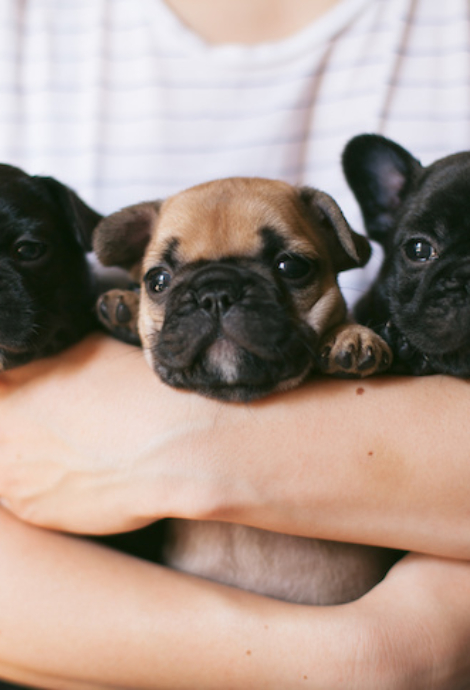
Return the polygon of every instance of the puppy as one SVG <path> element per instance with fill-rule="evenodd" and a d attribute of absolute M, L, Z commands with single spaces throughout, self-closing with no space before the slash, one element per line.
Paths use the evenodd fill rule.
<path fill-rule="evenodd" d="M 96 297 L 93 278 L 86 259 L 86 251 L 90 251 L 92 230 L 101 218 L 72 191 L 53 178 L 30 176 L 18 168 L 7 165 L 0 166 L 0 371 L 56 352 L 78 340 L 97 323 L 94 312 Z"/>
<path fill-rule="evenodd" d="M 222 400 L 246 401 L 296 385 L 321 364 L 325 370 L 363 376 L 386 368 L 391 354 L 382 340 L 365 328 L 345 323 L 346 308 L 337 283 L 337 272 L 363 265 L 369 257 L 369 243 L 351 230 L 335 202 L 327 195 L 314 189 L 297 189 L 285 183 L 259 179 L 233 178 L 202 184 L 161 202 L 149 202 L 127 208 L 103 220 L 95 230 L 94 245 L 98 258 L 105 264 L 137 269 L 141 276 L 141 293 L 114 291 L 101 297 L 101 319 L 120 335 L 127 328 L 126 340 L 139 335 L 150 366 L 168 384 Z M 327 604 L 349 601 L 361 595 L 381 579 L 394 558 L 384 550 L 277 534 L 243 526 L 211 522 L 169 520 L 163 546 L 163 561 L 170 566 L 225 583 L 291 601 Z"/>
<path fill-rule="evenodd" d="M 151 367 L 168 384 L 225 400 L 246 401 L 299 384 L 318 365 L 320 349 L 324 354 L 322 368 L 329 372 L 367 376 L 387 367 L 390 353 L 382 341 L 364 327 L 345 323 L 346 307 L 337 283 L 337 272 L 364 265 L 371 250 L 365 238 L 352 231 L 334 201 L 325 193 L 309 189 L 298 190 L 287 184 L 263 179 L 233 178 L 202 184 L 161 202 L 144 203 L 129 207 L 101 221 L 94 235 L 94 249 L 103 264 L 137 269 L 142 275 L 141 294 L 120 292 L 105 295 L 98 306 L 101 319 L 110 330 L 122 336 L 127 326 L 127 340 L 138 334 Z"/>
<path fill-rule="evenodd" d="M 369 236 L 380 243 L 384 250 L 384 261 L 379 277 L 368 293 L 358 304 L 355 313 L 359 321 L 372 327 L 385 338 L 393 350 L 395 371 L 414 375 L 438 373 L 466 376 L 470 375 L 470 215 L 468 211 L 470 195 L 470 151 L 448 156 L 425 168 L 407 151 L 392 141 L 378 135 L 361 135 L 350 141 L 343 154 L 343 164 L 346 177 L 360 205 Z"/>

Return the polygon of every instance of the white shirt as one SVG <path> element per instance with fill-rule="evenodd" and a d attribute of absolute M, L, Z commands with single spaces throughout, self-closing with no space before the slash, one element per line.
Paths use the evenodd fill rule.
<path fill-rule="evenodd" d="M 310 26 L 286 40 L 254 46 L 234 45 L 210 46 L 186 27 L 161 0 L 0 0 L 0 160 L 23 167 L 28 173 L 53 175 L 78 191 L 88 203 L 104 214 L 142 200 L 165 197 L 191 185 L 218 177 L 241 175 L 278 178 L 323 189 L 335 197 L 355 228 L 361 225 L 359 210 L 342 176 L 340 160 L 343 147 L 352 136 L 364 132 L 378 132 L 397 140 L 425 163 L 449 153 L 470 147 L 470 0 L 343 0 Z M 380 261 L 377 253 L 366 270 L 345 273 L 341 283 L 349 301 L 353 301 Z"/>

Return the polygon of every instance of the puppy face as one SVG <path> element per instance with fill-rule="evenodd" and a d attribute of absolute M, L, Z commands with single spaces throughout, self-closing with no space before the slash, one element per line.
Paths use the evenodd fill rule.
<path fill-rule="evenodd" d="M 395 359 L 408 360 L 413 373 L 437 371 L 460 374 L 470 374 L 470 227 L 469 201 L 470 197 L 470 152 L 462 153 L 447 157 L 424 168 L 412 155 L 393 142 L 378 136 L 364 135 L 351 141 L 344 153 L 344 167 L 348 180 L 360 203 L 369 235 L 384 245 L 385 261 L 377 283 L 358 307 L 357 317 L 376 328 L 387 323 L 388 336 L 394 339 Z"/>
<path fill-rule="evenodd" d="M 91 231 L 100 218 L 70 190 L 52 178 L 32 177 L 18 169 L 7 165 L 0 165 L 0 369 L 4 369 L 56 351 L 79 338 L 93 324 L 93 307 L 94 295 L 92 282 L 85 256 L 86 250 L 91 250 Z"/>
<path fill-rule="evenodd" d="M 314 366 L 318 339 L 326 330 L 344 320 L 345 308 L 336 280 L 337 271 L 364 264 L 370 254 L 367 241 L 353 233 L 332 198 L 315 190 L 298 190 L 282 182 L 245 178 L 232 178 L 199 185 L 162 202 L 143 204 L 125 210 L 103 221 L 95 232 L 95 250 L 103 263 L 128 267 L 142 255 L 141 270 L 142 282 L 139 315 L 139 334 L 148 361 L 163 380 L 172 385 L 226 400 L 250 400 L 274 390 L 291 387 L 304 378 Z"/>

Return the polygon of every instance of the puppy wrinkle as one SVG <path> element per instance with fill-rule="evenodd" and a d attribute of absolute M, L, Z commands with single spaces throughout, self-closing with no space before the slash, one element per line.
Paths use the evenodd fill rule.
<path fill-rule="evenodd" d="M 162 256 L 162 261 L 166 264 L 173 270 L 175 270 L 179 262 L 178 255 L 178 251 L 179 239 L 173 238 L 167 242 L 166 248 L 164 250 Z"/>

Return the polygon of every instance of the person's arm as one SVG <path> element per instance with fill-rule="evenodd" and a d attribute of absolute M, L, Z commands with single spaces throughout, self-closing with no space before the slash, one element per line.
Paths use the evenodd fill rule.
<path fill-rule="evenodd" d="M 164 516 L 227 520 L 275 530 L 335 539 L 378 544 L 450 557 L 470 559 L 470 423 L 470 389 L 467 381 L 445 377 L 403 378 L 382 377 L 359 381 L 316 380 L 293 391 L 249 405 L 224 404 L 172 389 L 160 383 L 147 366 L 139 350 L 102 336 L 95 336 L 51 360 L 44 360 L 0 375 L 0 493 L 9 508 L 24 519 L 40 525 L 80 532 L 106 532 L 130 529 Z"/>
<path fill-rule="evenodd" d="M 131 690 L 184 689 L 283 690 L 302 688 L 313 690 L 378 690 L 456 690 L 468 687 L 470 676 L 470 616 L 470 564 L 420 556 L 408 556 L 393 568 L 383 582 L 357 602 L 337 607 L 309 607 L 283 603 L 173 572 L 73 537 L 33 527 L 0 510 L 0 677 L 50 690 Z"/>

